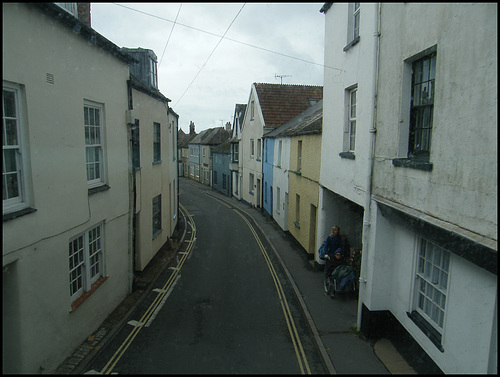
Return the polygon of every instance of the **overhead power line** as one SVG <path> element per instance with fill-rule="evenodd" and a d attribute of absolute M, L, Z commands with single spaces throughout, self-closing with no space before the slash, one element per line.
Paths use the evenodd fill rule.
<path fill-rule="evenodd" d="M 160 66 L 167 47 L 172 34 L 177 20 L 180 13 L 180 11 L 182 7 L 182 3 L 181 3 L 174 22 L 174 25 L 173 25 L 168 38 L 164 49 L 158 66 L 159 69 L 159 65 Z"/>
<path fill-rule="evenodd" d="M 185 94 L 189 89 L 203 69 L 207 63 L 208 61 L 215 51 L 224 38 L 226 34 L 229 30 L 243 9 L 246 4 L 247 3 L 244 3 L 224 33 L 221 37 L 219 41 L 210 54 L 192 81 L 183 93 L 179 99 L 178 101 L 177 99 L 176 105 L 180 102 Z"/>
<path fill-rule="evenodd" d="M 113 4 L 136 12 L 168 22 L 191 29 L 207 34 L 221 38 L 224 38 L 230 41 L 251 47 L 257 49 L 278 55 L 292 59 L 298 60 L 306 63 L 320 66 L 335 70 L 342 71 L 341 69 L 334 67 L 310 61 L 289 55 L 268 49 L 237 40 L 231 38 L 225 37 L 225 32 L 223 36 L 204 30 L 174 21 L 155 15 L 142 11 L 120 4 L 114 3 Z"/>

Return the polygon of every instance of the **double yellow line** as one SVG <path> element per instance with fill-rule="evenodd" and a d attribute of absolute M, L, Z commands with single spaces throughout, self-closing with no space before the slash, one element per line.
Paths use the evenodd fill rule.
<path fill-rule="evenodd" d="M 179 205 L 188 218 L 192 228 L 192 232 L 190 240 L 188 241 L 188 246 L 186 250 L 174 271 L 165 284 L 156 298 L 138 322 L 134 327 L 134 328 L 119 348 L 101 371 L 100 374 L 110 374 L 111 372 L 142 328 L 148 321 L 152 315 L 156 310 L 171 287 L 185 261 L 188 257 L 196 239 L 196 228 L 193 219 L 187 210 L 179 202 Z"/>
<path fill-rule="evenodd" d="M 304 351 L 290 310 L 282 287 L 277 274 L 271 261 L 261 241 L 252 225 L 250 223 L 238 210 L 234 209 L 237 214 L 242 217 L 247 224 L 254 236 L 266 261 L 274 282 L 280 301 L 294 348 L 299 365 L 302 374 L 311 374 L 307 359 Z"/>

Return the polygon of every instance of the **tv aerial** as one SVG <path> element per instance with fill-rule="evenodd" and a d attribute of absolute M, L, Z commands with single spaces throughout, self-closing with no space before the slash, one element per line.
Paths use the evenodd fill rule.
<path fill-rule="evenodd" d="M 292 75 L 279 75 L 275 74 L 275 78 L 278 78 L 279 77 L 281 81 L 280 84 L 282 84 L 282 81 L 283 77 L 292 77 Z"/>

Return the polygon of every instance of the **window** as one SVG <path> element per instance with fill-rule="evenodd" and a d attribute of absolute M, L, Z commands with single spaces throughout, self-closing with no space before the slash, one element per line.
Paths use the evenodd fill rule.
<path fill-rule="evenodd" d="M 195 165 L 195 178 L 198 179 L 200 178 L 200 167 L 199 165 Z"/>
<path fill-rule="evenodd" d="M 261 158 L 261 139 L 258 139 L 257 142 L 257 160 L 260 160 Z"/>
<path fill-rule="evenodd" d="M 103 226 L 101 224 L 77 236 L 69 242 L 69 273 L 70 291 L 71 303 L 79 297 L 85 292 L 90 291 L 93 285 L 98 279 L 104 275 L 103 240 Z"/>
<path fill-rule="evenodd" d="M 153 122 L 153 163 L 156 163 L 161 162 L 161 128 L 160 124 L 155 122 L 154 124 Z"/>
<path fill-rule="evenodd" d="M 279 145 L 278 150 L 278 154 L 277 167 L 281 167 L 281 163 L 282 147 L 282 140 L 279 140 L 278 147 Z"/>
<path fill-rule="evenodd" d="M 158 88 L 157 66 L 157 63 L 154 59 L 150 58 L 150 82 L 152 87 L 156 89 L 157 88 Z"/>
<path fill-rule="evenodd" d="M 79 18 L 78 17 L 78 14 L 77 3 L 54 3 L 75 17 Z"/>
<path fill-rule="evenodd" d="M 253 173 L 249 173 L 249 193 L 253 195 L 254 191 L 254 175 Z"/>
<path fill-rule="evenodd" d="M 213 176 L 213 182 L 216 186 L 217 182 L 217 171 L 214 171 Z"/>
<path fill-rule="evenodd" d="M 239 145 L 235 143 L 233 143 L 232 145 L 231 143 L 232 151 L 232 162 L 238 162 L 239 160 Z"/>
<path fill-rule="evenodd" d="M 254 139 L 251 139 L 250 142 L 250 155 L 252 159 L 254 156 Z"/>
<path fill-rule="evenodd" d="M 299 228 L 300 228 L 300 195 L 296 194 L 296 201 L 295 216 L 295 220 L 294 224 Z"/>
<path fill-rule="evenodd" d="M 175 125 L 175 121 L 172 121 L 171 126 L 171 130 L 172 130 L 171 134 L 172 146 L 172 156 L 174 162 L 176 159 L 177 145 L 176 136 L 177 132 L 175 132 L 176 128 Z"/>
<path fill-rule="evenodd" d="M 252 101 L 251 104 L 251 119 L 249 120 L 254 120 L 254 107 L 255 101 Z"/>
<path fill-rule="evenodd" d="M 222 188 L 225 189 L 227 188 L 227 182 L 226 184 L 227 178 L 225 174 L 223 174 L 223 179 Z"/>
<path fill-rule="evenodd" d="M 302 140 L 300 140 L 298 141 L 297 152 L 297 171 L 301 171 L 302 163 Z"/>
<path fill-rule="evenodd" d="M 103 129 L 103 106 L 99 104 L 88 101 L 85 101 L 84 106 L 84 122 L 85 134 L 86 156 L 86 167 L 87 181 L 90 187 L 95 187 L 104 184 L 104 142 L 103 138 L 104 134 Z"/>
<path fill-rule="evenodd" d="M 343 50 L 345 52 L 360 41 L 360 3 L 348 3 L 348 23 L 347 40 L 347 44 Z"/>
<path fill-rule="evenodd" d="M 276 196 L 276 211 L 279 215 L 280 211 L 280 187 L 277 187 Z"/>
<path fill-rule="evenodd" d="M 140 167 L 140 144 L 139 135 L 140 137 L 139 130 L 139 121 L 137 118 L 135 121 L 135 125 L 131 128 L 132 156 L 132 164 L 134 169 L 139 169 Z"/>
<path fill-rule="evenodd" d="M 429 158 L 431 143 L 431 136 L 433 120 L 434 95 L 435 91 L 436 54 L 434 53 L 412 63 L 412 69 L 411 98 L 409 148 L 409 157 L 418 157 Z"/>
<path fill-rule="evenodd" d="M 161 195 L 159 195 L 154 198 L 153 197 L 152 210 L 152 225 L 153 239 L 160 233 L 162 229 L 161 218 Z"/>
<path fill-rule="evenodd" d="M 355 148 L 356 124 L 356 107 L 357 99 L 356 101 L 357 93 L 357 88 L 356 88 L 349 91 L 348 114 L 348 140 L 349 138 L 348 145 L 349 143 L 348 150 L 350 152 L 354 152 Z"/>
<path fill-rule="evenodd" d="M 417 263 L 412 312 L 407 314 L 415 323 L 419 327 L 441 352 L 444 352 L 441 342 L 445 322 L 448 279 L 450 268 L 450 253 L 446 250 L 422 238 L 419 238 L 417 249 Z"/>
<path fill-rule="evenodd" d="M 27 152 L 24 148 L 24 142 L 23 133 L 25 125 L 24 126 L 21 108 L 21 87 L 17 85 L 4 82 L 2 95 L 3 113 L 2 133 L 3 147 L 3 213 L 16 211 L 24 208 L 29 205 L 27 187 L 28 173 L 26 160 L 27 156 Z"/>

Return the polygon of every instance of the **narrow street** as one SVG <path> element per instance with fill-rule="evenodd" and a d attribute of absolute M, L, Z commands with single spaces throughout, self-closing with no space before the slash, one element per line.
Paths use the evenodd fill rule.
<path fill-rule="evenodd" d="M 235 208 L 211 195 L 211 189 L 181 179 L 180 190 L 180 202 L 188 224 L 185 242 L 174 264 L 163 272 L 155 287 L 125 325 L 90 364 L 85 372 L 129 374 L 174 373 L 279 373 L 294 374 L 325 373 L 313 336 L 292 288 L 265 239 L 247 216 Z"/>

